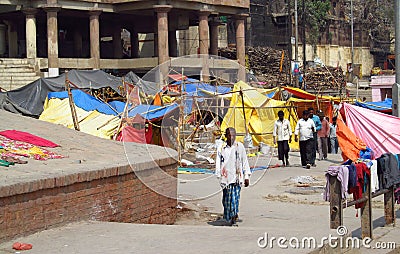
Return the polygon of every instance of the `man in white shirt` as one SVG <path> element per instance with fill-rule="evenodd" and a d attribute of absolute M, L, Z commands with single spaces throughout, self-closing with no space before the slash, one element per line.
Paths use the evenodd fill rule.
<path fill-rule="evenodd" d="M 302 119 L 300 119 L 297 123 L 295 130 L 295 142 L 299 141 L 298 140 L 298 136 L 300 136 L 299 143 L 300 148 L 301 162 L 302 166 L 308 168 L 306 169 L 310 169 L 312 162 L 312 157 L 314 141 L 314 133 L 316 128 L 313 120 L 309 118 L 309 113 L 306 109 L 305 111 L 304 109 Z"/>
<path fill-rule="evenodd" d="M 216 165 L 216 169 L 215 174 L 220 180 L 221 187 L 223 188 L 223 196 L 222 201 L 224 208 L 224 219 L 231 223 L 229 225 L 237 225 L 236 223 L 238 219 L 239 205 L 240 193 L 243 182 L 246 188 L 249 186 L 249 180 L 251 173 L 245 149 L 243 144 L 235 141 L 236 137 L 236 132 L 234 128 L 227 128 L 225 134 L 227 141 L 221 148 L 217 150 Z"/>
<path fill-rule="evenodd" d="M 332 123 L 330 125 L 330 131 L 329 135 L 331 148 L 331 152 L 332 154 L 336 154 L 338 151 L 338 141 L 336 133 L 337 127 L 337 118 L 336 116 L 332 118 Z"/>
<path fill-rule="evenodd" d="M 278 156 L 279 160 L 282 160 L 283 164 L 283 166 L 289 166 L 289 142 L 291 142 L 291 140 L 292 132 L 289 120 L 285 119 L 284 118 L 284 113 L 281 109 L 278 113 L 278 120 L 275 121 L 273 133 L 273 140 L 274 144 L 278 143 Z"/>

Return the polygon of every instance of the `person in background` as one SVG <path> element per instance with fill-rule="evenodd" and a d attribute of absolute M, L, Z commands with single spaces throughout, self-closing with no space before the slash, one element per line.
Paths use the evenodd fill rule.
<path fill-rule="evenodd" d="M 291 142 L 292 131 L 289 120 L 288 119 L 284 119 L 284 113 L 281 109 L 277 114 L 279 119 L 275 121 L 273 133 L 273 141 L 275 146 L 277 142 L 278 144 L 278 156 L 279 160 L 282 160 L 283 164 L 283 166 L 288 166 L 290 165 L 289 160 L 289 142 Z"/>
<path fill-rule="evenodd" d="M 338 152 L 338 141 L 336 133 L 337 127 L 337 118 L 336 116 L 332 118 L 332 122 L 330 125 L 330 129 L 329 136 L 330 140 L 331 152 L 333 154 L 337 154 Z"/>
<path fill-rule="evenodd" d="M 236 226 L 238 220 L 239 204 L 241 187 L 244 183 L 245 188 L 249 186 L 249 181 L 251 173 L 244 145 L 240 142 L 236 142 L 236 130 L 230 127 L 225 130 L 226 143 L 217 151 L 215 176 L 220 180 L 220 184 L 223 189 L 223 195 L 222 202 L 224 209 L 223 217 L 232 226 Z"/>
<path fill-rule="evenodd" d="M 315 167 L 316 166 L 315 162 L 318 143 L 317 133 L 322 127 L 321 121 L 317 115 L 314 115 L 314 110 L 311 106 L 308 110 L 309 114 L 309 118 L 313 120 L 314 121 L 315 127 L 313 134 L 313 138 L 314 142 L 313 145 L 311 161 L 311 165 Z"/>
<path fill-rule="evenodd" d="M 311 158 L 313 150 L 313 145 L 315 141 L 314 142 L 313 134 L 315 131 L 315 124 L 313 120 L 309 118 L 309 112 L 306 110 L 303 111 L 302 119 L 300 119 L 297 123 L 295 130 L 295 142 L 299 141 L 301 161 L 302 166 L 308 169 L 310 169 L 312 162 L 312 158 Z M 299 140 L 298 138 L 299 135 Z"/>
<path fill-rule="evenodd" d="M 318 141 L 318 146 L 319 160 L 322 160 L 327 159 L 328 145 L 328 139 L 330 130 L 330 126 L 328 121 L 325 118 L 324 112 L 320 111 L 318 113 L 319 118 L 321 122 L 322 127 L 321 128 L 317 133 Z"/>

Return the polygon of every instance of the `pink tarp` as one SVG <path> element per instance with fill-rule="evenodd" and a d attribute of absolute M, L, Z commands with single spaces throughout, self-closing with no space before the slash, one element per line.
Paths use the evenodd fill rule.
<path fill-rule="evenodd" d="M 379 157 L 384 153 L 391 152 L 389 153 L 400 154 L 400 118 L 375 111 L 369 109 L 351 105 L 352 104 L 343 103 L 346 119 L 346 124 L 353 133 L 365 142 L 367 146 L 371 148 L 374 152 L 375 158 Z"/>
<path fill-rule="evenodd" d="M 26 142 L 37 146 L 48 147 L 55 148 L 53 147 L 57 147 L 60 145 L 53 143 L 54 142 L 48 140 L 26 132 L 15 130 L 6 130 L 0 132 L 0 135 L 4 136 L 4 137 L 18 141 Z"/>
<path fill-rule="evenodd" d="M 145 130 L 144 128 L 140 130 L 134 128 L 130 126 L 125 126 L 119 134 L 117 138 L 118 141 L 129 142 L 143 143 L 145 144 L 146 143 Z"/>

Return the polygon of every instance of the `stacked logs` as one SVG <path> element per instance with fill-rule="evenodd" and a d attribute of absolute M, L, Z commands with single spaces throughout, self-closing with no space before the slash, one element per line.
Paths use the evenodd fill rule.
<path fill-rule="evenodd" d="M 282 55 L 283 50 L 279 50 L 268 47 L 248 47 L 246 50 L 247 59 L 246 60 L 246 67 L 250 70 L 255 74 L 259 81 L 266 82 L 266 86 L 275 86 L 280 83 L 282 84 L 287 83 L 288 77 L 287 77 L 289 66 L 288 55 L 286 50 L 284 53 L 284 60 L 282 64 L 282 72 L 280 72 L 280 67 Z M 236 48 L 232 47 L 227 48 L 219 48 L 219 55 L 226 58 L 236 60 Z"/>
<path fill-rule="evenodd" d="M 346 83 L 346 78 L 341 67 L 330 67 L 326 66 L 324 67 L 318 67 L 308 68 L 305 73 L 304 78 L 305 83 L 306 81 L 307 90 L 321 91 L 330 89 L 334 90 L 342 88 L 340 87 L 345 87 Z"/>
<path fill-rule="evenodd" d="M 279 84 L 288 84 L 290 80 L 290 61 L 286 50 L 284 53 L 284 60 L 282 64 L 282 72 L 280 72 L 281 59 L 283 50 L 274 49 L 269 47 L 246 47 L 246 53 L 247 57 L 246 62 L 246 68 L 254 72 L 259 81 L 265 82 L 265 87 L 275 87 Z M 336 90 L 346 86 L 346 78 L 341 67 L 331 67 L 326 66 L 322 67 L 311 67 L 306 69 L 305 74 L 303 71 L 303 76 L 307 86 L 307 90 L 311 91 Z M 219 48 L 219 55 L 226 58 L 236 60 L 236 47 Z M 292 76 L 292 83 L 294 79 Z"/>

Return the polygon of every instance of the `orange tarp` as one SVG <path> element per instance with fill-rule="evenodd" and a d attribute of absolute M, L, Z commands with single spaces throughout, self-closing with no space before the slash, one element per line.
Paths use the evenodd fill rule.
<path fill-rule="evenodd" d="M 362 150 L 366 149 L 366 144 L 351 131 L 345 124 L 342 119 L 341 115 L 339 113 L 337 121 L 337 128 L 336 132 L 338 140 L 339 145 L 342 152 L 342 156 L 345 162 L 348 158 L 349 159 L 353 161 L 356 161 L 359 157 L 360 150 Z"/>

